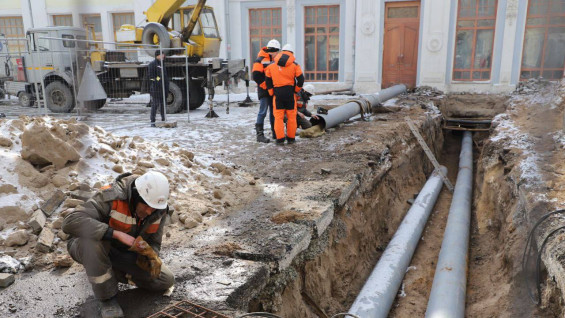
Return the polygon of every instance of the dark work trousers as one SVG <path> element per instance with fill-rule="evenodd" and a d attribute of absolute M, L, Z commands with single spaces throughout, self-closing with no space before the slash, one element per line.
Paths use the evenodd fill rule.
<path fill-rule="evenodd" d="M 161 116 L 162 121 L 165 121 L 165 114 L 164 109 L 163 96 L 160 94 L 151 94 L 151 112 L 150 117 L 151 123 L 154 123 L 156 119 L 156 113 L 158 109 Z"/>
<path fill-rule="evenodd" d="M 156 292 L 165 291 L 174 284 L 174 275 L 163 263 L 161 267 L 161 272 L 158 278 L 152 279 L 149 272 L 145 271 L 136 265 L 138 253 L 127 251 L 122 251 L 112 247 L 110 241 L 101 241 L 83 238 L 73 238 L 68 242 L 67 246 L 70 256 L 76 261 L 84 266 L 89 280 L 91 284 L 96 298 L 102 300 L 108 299 L 116 295 L 118 291 L 118 282 L 127 283 L 126 274 L 130 274 L 133 282 L 140 288 Z"/>

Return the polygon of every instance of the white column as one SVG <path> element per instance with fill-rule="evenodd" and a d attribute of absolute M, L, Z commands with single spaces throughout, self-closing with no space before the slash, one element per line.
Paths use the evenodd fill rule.
<path fill-rule="evenodd" d="M 381 80 L 380 76 L 381 62 L 380 57 L 382 50 L 382 39 L 383 25 L 380 1 L 366 0 L 357 1 L 356 15 L 355 46 L 355 79 L 354 90 L 358 93 L 373 93 L 381 89 Z"/>
<path fill-rule="evenodd" d="M 344 66 L 344 82 L 350 85 L 353 84 L 355 71 L 355 51 L 356 13 L 356 1 L 346 1 L 346 6 L 345 10 L 346 20 L 347 21 L 345 31 L 345 47 L 341 49 L 345 50 L 344 61 L 340 61 Z"/>
<path fill-rule="evenodd" d="M 286 43 L 281 43 L 281 47 L 282 46 L 287 43 L 291 44 L 295 49 L 297 48 L 296 29 L 296 11 L 298 10 L 296 7 L 296 0 L 286 0 L 287 17 L 286 24 L 287 29 L 286 34 Z M 283 21 L 283 27 L 285 22 Z M 304 61 L 301 62 L 304 63 Z"/>
<path fill-rule="evenodd" d="M 506 13 L 504 25 L 504 33 L 502 43 L 502 50 L 501 54 L 502 56 L 500 68 L 500 86 L 507 86 L 511 85 L 511 79 L 512 69 L 514 62 L 514 49 L 516 41 L 518 6 L 518 0 L 507 0 Z"/>
<path fill-rule="evenodd" d="M 452 63 L 452 61 L 448 61 L 448 50 L 450 22 L 451 1 L 425 1 L 422 6 L 421 19 L 423 19 L 423 25 L 420 31 L 421 35 L 419 66 L 419 81 L 417 85 L 427 85 L 445 90 L 446 73 L 447 63 Z"/>

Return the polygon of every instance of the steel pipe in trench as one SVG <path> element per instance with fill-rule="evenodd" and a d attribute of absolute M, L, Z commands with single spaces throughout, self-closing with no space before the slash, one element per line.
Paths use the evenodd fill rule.
<path fill-rule="evenodd" d="M 447 317 L 451 318 L 464 317 L 465 309 L 467 263 L 471 213 L 473 163 L 472 140 L 472 133 L 467 131 L 463 135 L 458 174 L 447 223 L 436 269 L 425 317 L 432 318 L 442 318 Z"/>
<path fill-rule="evenodd" d="M 321 119 L 317 120 L 312 120 L 312 125 L 322 125 L 322 128 L 326 129 L 334 127 L 350 118 L 360 114 L 370 113 L 373 107 L 375 107 L 387 100 L 403 93 L 406 91 L 406 86 L 402 84 L 399 84 L 383 90 L 375 94 L 366 95 L 362 95 L 358 98 L 351 101 L 345 104 L 329 110 L 327 114 L 316 114 Z"/>
<path fill-rule="evenodd" d="M 443 183 L 442 177 L 436 169 L 429 178 L 409 210 L 365 284 L 348 313 L 363 317 L 387 317 L 401 283 L 417 246 L 430 214 L 441 191 Z M 444 167 L 440 167 L 445 176 L 448 170 Z"/>

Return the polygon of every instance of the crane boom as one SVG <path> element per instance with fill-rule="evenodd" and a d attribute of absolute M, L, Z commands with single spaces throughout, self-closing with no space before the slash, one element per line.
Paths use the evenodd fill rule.
<path fill-rule="evenodd" d="M 166 27 L 168 23 L 173 14 L 181 7 L 185 0 L 157 0 L 145 13 L 147 22 L 155 22 L 163 24 Z"/>
<path fill-rule="evenodd" d="M 182 29 L 182 35 L 183 41 L 187 42 L 191 35 L 195 27 L 199 17 L 206 2 L 206 0 L 199 0 L 190 18 L 190 20 L 188 24 L 185 28 Z"/>

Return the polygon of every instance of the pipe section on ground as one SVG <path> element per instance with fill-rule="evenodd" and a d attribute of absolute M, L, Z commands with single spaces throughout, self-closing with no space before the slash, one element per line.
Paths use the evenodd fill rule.
<path fill-rule="evenodd" d="M 403 93 L 406 91 L 406 86 L 402 84 L 399 84 L 383 90 L 375 94 L 367 95 L 362 95 L 357 99 L 351 101 L 345 104 L 329 110 L 327 114 L 316 114 L 321 119 L 312 121 L 312 125 L 322 125 L 322 128 L 326 129 L 334 127 L 350 118 L 360 114 L 370 113 L 372 109 L 387 100 Z"/>
<path fill-rule="evenodd" d="M 463 135 L 458 174 L 445 232 L 436 269 L 431 292 L 425 316 L 431 318 L 453 318 L 464 317 L 465 309 L 467 263 L 471 214 L 472 182 L 473 166 L 472 133 L 467 131 Z"/>
<path fill-rule="evenodd" d="M 411 260 L 430 214 L 441 191 L 443 179 L 436 169 L 430 177 L 422 189 L 391 240 L 352 306 L 349 313 L 362 317 L 387 317 Z M 442 173 L 447 174 L 447 168 L 441 167 Z"/>

